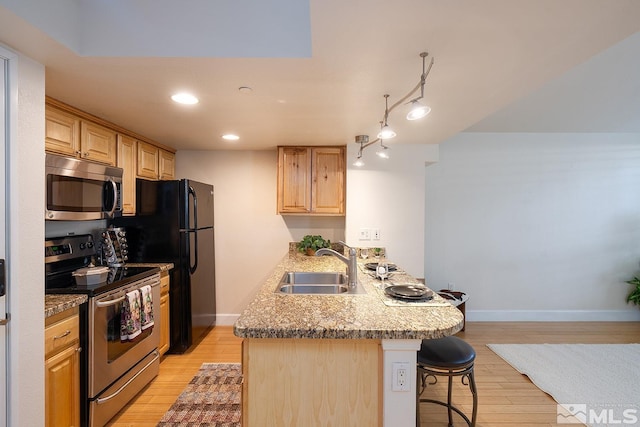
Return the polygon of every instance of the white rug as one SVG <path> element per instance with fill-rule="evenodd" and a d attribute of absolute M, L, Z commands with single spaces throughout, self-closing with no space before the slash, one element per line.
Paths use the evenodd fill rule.
<path fill-rule="evenodd" d="M 557 420 L 558 424 L 566 424 L 582 422 L 590 426 L 620 425 L 624 426 L 631 425 L 640 426 L 640 344 L 487 344 L 488 347 L 521 373 L 527 375 L 536 386 L 553 397 L 562 406 L 558 407 Z"/>

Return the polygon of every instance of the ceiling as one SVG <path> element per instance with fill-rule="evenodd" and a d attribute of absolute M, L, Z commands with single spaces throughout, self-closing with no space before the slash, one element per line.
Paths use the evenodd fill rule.
<path fill-rule="evenodd" d="M 640 132 L 640 21 L 640 2 L 633 0 L 313 0 L 191 0 L 187 8 L 172 0 L 71 0 L 56 2 L 45 0 L 0 0 L 0 41 L 46 66 L 46 94 L 176 149 L 270 149 L 278 145 L 350 144 L 358 134 L 377 135 L 384 112 L 384 93 L 392 105 L 418 84 L 422 70 L 420 52 L 427 51 L 436 61 L 426 81 L 424 100 L 433 110 L 420 121 L 406 121 L 401 106 L 391 113 L 388 121 L 398 134 L 390 143 L 439 143 L 461 131 L 500 132 Z M 176 105 L 169 96 L 180 89 L 190 91 L 201 99 L 195 106 Z M 223 133 L 238 133 L 240 141 L 230 142 L 220 139 Z M 238 91 L 242 85 L 253 88 L 249 95 Z"/>

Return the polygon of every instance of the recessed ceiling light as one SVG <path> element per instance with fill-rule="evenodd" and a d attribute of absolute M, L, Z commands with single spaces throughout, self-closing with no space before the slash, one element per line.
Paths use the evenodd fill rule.
<path fill-rule="evenodd" d="M 222 136 L 223 139 L 233 141 L 239 140 L 239 136 L 238 136 L 234 134 L 226 134 Z"/>
<path fill-rule="evenodd" d="M 171 96 L 172 100 L 178 103 L 191 105 L 199 102 L 198 98 L 188 93 L 178 93 Z"/>
<path fill-rule="evenodd" d="M 250 94 L 252 92 L 252 88 L 247 86 L 243 86 L 238 88 L 239 92 L 243 94 Z"/>

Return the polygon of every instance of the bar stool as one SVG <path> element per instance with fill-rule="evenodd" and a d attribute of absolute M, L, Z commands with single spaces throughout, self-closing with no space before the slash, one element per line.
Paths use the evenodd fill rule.
<path fill-rule="evenodd" d="M 417 355 L 417 388 L 416 411 L 416 426 L 420 426 L 420 402 L 425 402 L 438 404 L 448 408 L 449 427 L 453 427 L 452 411 L 458 413 L 470 427 L 475 427 L 477 412 L 477 391 L 474 376 L 474 362 L 476 354 L 472 346 L 461 339 L 453 336 L 449 336 L 438 339 L 426 339 L 422 341 L 421 348 Z M 460 410 L 452 405 L 452 389 L 453 377 L 461 377 L 462 384 L 469 386 L 473 399 L 473 411 L 471 420 Z M 430 399 L 420 398 L 428 385 L 436 384 L 438 376 L 448 376 L 448 391 L 447 402 Z M 428 383 L 429 376 L 434 381 Z"/>

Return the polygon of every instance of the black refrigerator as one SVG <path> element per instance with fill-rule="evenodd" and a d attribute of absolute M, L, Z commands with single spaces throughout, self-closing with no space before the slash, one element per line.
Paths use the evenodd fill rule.
<path fill-rule="evenodd" d="M 125 227 L 129 246 L 129 262 L 172 262 L 175 268 L 171 270 L 170 299 L 170 353 L 184 353 L 205 330 L 215 324 L 216 309 L 215 296 L 214 204 L 214 190 L 212 185 L 186 179 L 166 181 L 152 181 L 136 179 L 136 215 L 132 217 L 122 217 L 114 220 L 113 225 Z"/>

